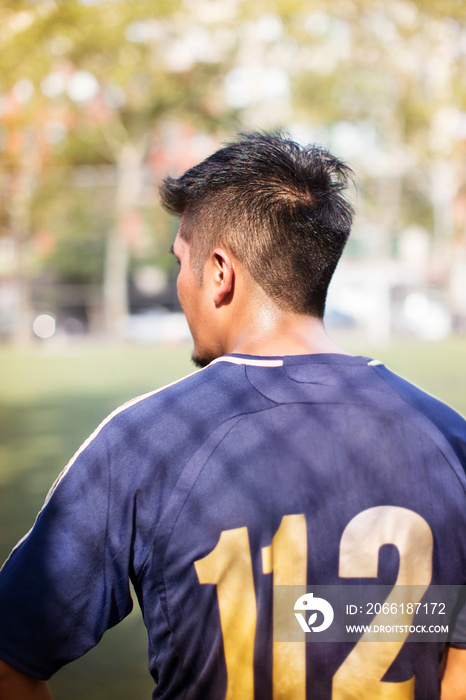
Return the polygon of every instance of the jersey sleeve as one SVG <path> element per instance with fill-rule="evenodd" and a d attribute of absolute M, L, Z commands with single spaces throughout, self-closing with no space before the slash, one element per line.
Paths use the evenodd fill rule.
<path fill-rule="evenodd" d="M 31 530 L 13 551 L 0 573 L 0 658 L 30 675 L 46 680 L 63 665 L 83 654 L 97 643 L 105 631 L 123 619 L 131 611 L 132 603 L 129 587 L 129 573 L 131 553 L 132 519 L 130 500 L 112 498 L 112 482 L 119 467 L 111 455 L 116 453 L 114 429 L 107 427 L 100 431 L 72 461 L 59 478 Z M 108 528 L 109 517 L 120 524 L 118 528 Z"/>
<path fill-rule="evenodd" d="M 378 365 L 374 367 L 380 377 L 381 377 L 409 404 L 418 410 L 430 420 L 443 434 L 448 440 L 452 448 L 455 452 L 465 472 L 466 472 L 466 423 L 464 418 L 450 407 L 434 397 L 421 391 L 414 385 L 390 371 L 383 365 Z"/>

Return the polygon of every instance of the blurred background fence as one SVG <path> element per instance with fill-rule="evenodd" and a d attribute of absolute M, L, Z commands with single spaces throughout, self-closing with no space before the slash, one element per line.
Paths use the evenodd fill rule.
<path fill-rule="evenodd" d="M 1 0 L 0 55 L 0 339 L 24 344 L 35 338 L 73 338 L 84 335 L 150 341 L 185 338 L 187 331 L 178 309 L 169 248 L 177 225 L 160 209 L 156 188 L 165 175 L 181 173 L 239 130 L 284 127 L 300 142 L 321 142 L 353 166 L 357 181 L 355 229 L 339 274 L 332 285 L 327 314 L 328 325 L 362 333 L 372 343 L 399 335 L 438 340 L 466 328 L 466 4 L 460 0 L 340 0 L 330 3 L 318 0 L 70 0 Z"/>

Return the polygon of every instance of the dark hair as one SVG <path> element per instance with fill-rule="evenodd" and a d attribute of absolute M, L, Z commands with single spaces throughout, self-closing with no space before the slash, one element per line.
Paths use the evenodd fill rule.
<path fill-rule="evenodd" d="M 191 262 L 201 281 L 203 266 L 210 252 L 219 244 L 228 248 L 278 306 L 302 313 L 323 318 L 327 289 L 350 232 L 353 209 L 342 193 L 352 173 L 351 169 L 323 148 L 313 145 L 302 147 L 282 134 L 251 133 L 240 135 L 237 141 L 225 146 L 178 178 L 165 178 L 160 190 L 163 205 L 170 212 L 183 217 L 179 235 L 190 244 Z"/>

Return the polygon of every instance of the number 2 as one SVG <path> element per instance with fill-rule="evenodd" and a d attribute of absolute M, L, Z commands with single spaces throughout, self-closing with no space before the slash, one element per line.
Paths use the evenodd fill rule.
<path fill-rule="evenodd" d="M 395 586 L 417 585 L 417 602 L 421 599 L 431 580 L 432 570 L 433 536 L 429 526 L 421 516 L 407 509 L 393 506 L 379 506 L 362 512 L 352 519 L 343 532 L 340 544 L 339 576 L 344 578 L 355 577 L 377 578 L 379 548 L 385 544 L 395 544 L 401 556 L 396 584 L 386 601 L 388 605 L 402 603 L 404 590 Z M 381 680 L 403 645 L 404 641 L 381 641 L 369 644 L 365 633 L 334 675 L 332 689 L 332 700 L 357 700 L 363 698 L 374 700 L 405 700 L 414 697 L 414 677 L 402 683 L 386 683 Z M 380 626 L 393 624 L 393 617 L 380 612 L 371 624 Z M 396 623 L 409 626 L 414 616 L 414 608 L 412 614 L 405 612 Z"/>

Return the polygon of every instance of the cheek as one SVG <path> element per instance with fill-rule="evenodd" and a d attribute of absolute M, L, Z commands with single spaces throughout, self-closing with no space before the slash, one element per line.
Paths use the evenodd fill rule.
<path fill-rule="evenodd" d="M 184 286 L 183 281 L 182 274 L 181 271 L 178 275 L 176 284 L 177 288 L 177 294 L 181 305 L 183 306 L 184 294 Z"/>
<path fill-rule="evenodd" d="M 187 318 L 188 322 L 190 322 L 191 310 L 193 306 L 194 300 L 193 302 L 194 297 L 193 290 L 187 282 L 182 272 L 180 272 L 177 279 L 177 293 L 180 304 L 184 313 Z"/>

